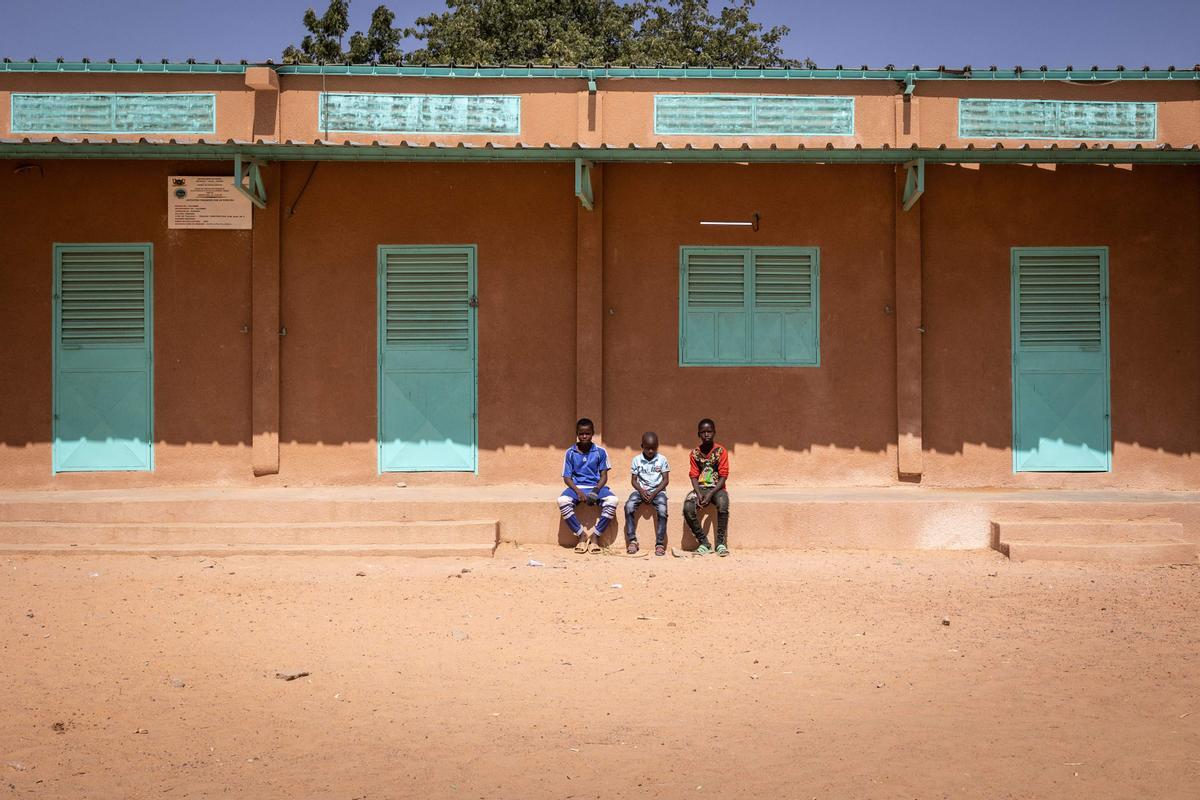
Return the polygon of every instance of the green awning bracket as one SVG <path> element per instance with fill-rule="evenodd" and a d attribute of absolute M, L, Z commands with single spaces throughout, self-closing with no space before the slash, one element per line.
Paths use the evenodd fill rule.
<path fill-rule="evenodd" d="M 918 159 L 906 162 L 904 166 L 907 172 L 903 197 L 903 210 L 908 211 L 919 201 L 925 189 L 925 159 Z"/>
<path fill-rule="evenodd" d="M 233 183 L 234 187 L 257 207 L 265 210 L 267 199 L 264 184 L 262 180 L 260 171 L 261 161 L 250 159 L 244 171 L 241 153 L 235 153 Z"/>
<path fill-rule="evenodd" d="M 595 70 L 590 70 L 587 74 L 587 85 L 589 94 L 597 94 L 597 89 Z"/>
<path fill-rule="evenodd" d="M 594 163 L 586 159 L 576 158 L 575 163 L 575 193 L 584 208 L 590 211 L 594 209 L 594 197 L 591 176 L 591 169 Z"/>
<path fill-rule="evenodd" d="M 905 86 L 903 91 L 906 101 L 915 91 L 916 79 L 914 73 L 908 73 L 905 78 Z"/>

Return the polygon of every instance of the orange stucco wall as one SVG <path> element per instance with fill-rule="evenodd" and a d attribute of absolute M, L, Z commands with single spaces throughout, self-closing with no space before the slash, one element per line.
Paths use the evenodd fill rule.
<path fill-rule="evenodd" d="M 643 429 L 654 428 L 678 467 L 685 464 L 686 450 L 694 444 L 696 421 L 706 416 L 717 420 L 719 440 L 736 450 L 740 480 L 779 484 L 888 484 L 895 474 L 895 326 L 886 308 L 892 301 L 892 171 L 891 167 L 610 165 L 605 168 L 605 304 L 611 313 L 605 320 L 605 435 L 611 447 L 622 449 L 622 463 L 633 455 Z M 821 367 L 679 367 L 679 272 L 680 246 L 788 246 L 819 246 L 821 266 Z M 748 220 L 757 211 L 761 229 L 701 227 L 700 220 Z"/>
<path fill-rule="evenodd" d="M 378 476 L 376 451 L 377 247 L 382 244 L 473 244 L 477 246 L 480 478 L 493 482 L 542 479 L 574 417 L 575 200 L 570 190 L 573 175 L 567 165 L 496 166 L 479 169 L 466 165 L 355 165 L 321 164 L 291 217 L 284 211 L 281 291 L 283 324 L 289 329 L 282 346 L 281 460 L 284 478 L 306 481 L 472 481 L 474 475 Z M 285 168 L 283 195 L 290 206 L 312 167 L 296 163 Z"/>
<path fill-rule="evenodd" d="M 272 141 L 310 143 L 318 139 L 337 141 L 458 145 L 580 145 L 698 147 L 804 147 L 965 146 L 989 147 L 999 141 L 1006 147 L 1044 148 L 1048 141 L 957 139 L 957 114 L 959 98 L 1031 98 L 1108 101 L 1158 101 L 1158 138 L 1152 143 L 1186 147 L 1196 143 L 1200 126 L 1200 80 L 1090 82 L 1049 81 L 921 80 L 909 102 L 902 101 L 902 83 L 885 80 L 731 80 L 601 79 L 596 94 L 589 96 L 585 79 L 447 78 L 279 75 L 276 88 L 251 89 L 260 75 L 0 73 L 0 136 L 9 134 L 9 94 L 15 91 L 78 92 L 164 92 L 209 91 L 217 93 L 217 132 L 206 140 Z M 856 99 L 854 136 L 829 137 L 761 136 L 656 136 L 653 121 L 654 95 L 663 94 L 847 95 Z M 519 95 L 521 99 L 521 131 L 513 136 L 410 133 L 351 133 L 318 129 L 318 102 L 321 91 L 350 92 Z M 195 136 L 146 134 L 144 139 L 195 141 Z M 50 135 L 34 134 L 29 139 L 48 139 Z"/>
<path fill-rule="evenodd" d="M 970 168 L 947 166 L 929 170 L 923 208 L 925 482 L 934 485 L 1112 486 L 1153 488 L 1200 488 L 1200 312 L 1200 170 L 1193 168 L 1122 168 L 1091 166 L 1060 166 L 1055 170 L 1018 166 Z M 1109 250 L 1111 407 L 1113 443 L 1113 472 L 1105 474 L 1012 473 L 1010 248 L 1016 246 L 1107 246 Z"/>
<path fill-rule="evenodd" d="M 576 412 L 576 289 L 578 214 L 569 165 L 474 165 L 284 164 L 278 194 L 281 235 L 280 475 L 255 480 L 251 468 L 251 288 L 251 232 L 166 230 L 166 175 L 226 173 L 218 163 L 47 161 L 37 170 L 0 173 L 0 487 L 343 483 L 555 481 Z M 922 208 L 924 483 L 939 486 L 1098 486 L 1200 489 L 1200 372 L 1200 171 L 1192 167 L 986 167 L 974 169 L 931 166 Z M 896 379 L 894 170 L 883 166 L 606 165 L 603 171 L 602 319 L 583 322 L 602 334 L 602 430 L 621 474 L 642 430 L 656 428 L 678 470 L 700 415 L 718 419 L 720 439 L 734 449 L 735 481 L 801 485 L 878 485 L 896 482 Z M 52 244 L 56 242 L 150 242 L 154 244 L 156 471 L 144 474 L 50 474 Z M 453 244 L 478 246 L 480 475 L 378 475 L 376 463 L 376 249 L 379 244 Z M 1009 250 L 1017 245 L 1107 245 L 1110 249 L 1114 470 L 1107 475 L 1012 474 Z M 813 245 L 821 248 L 821 366 L 817 368 L 685 368 L 678 366 L 678 265 L 681 245 Z M 761 230 L 700 228 L 701 219 L 745 219 L 759 212 Z"/>
<path fill-rule="evenodd" d="M 45 162 L 40 170 L 17 175 L 10 169 L 0 170 L 0 369 L 0 474 L 3 485 L 121 485 L 241 479 L 248 461 L 250 385 L 249 337 L 241 331 L 250 322 L 250 232 L 166 230 L 166 177 L 173 174 L 224 174 L 217 164 L 186 165 L 169 162 Z M 146 242 L 153 243 L 156 472 L 150 473 L 60 475 L 54 479 L 50 471 L 53 247 L 54 243 Z"/>

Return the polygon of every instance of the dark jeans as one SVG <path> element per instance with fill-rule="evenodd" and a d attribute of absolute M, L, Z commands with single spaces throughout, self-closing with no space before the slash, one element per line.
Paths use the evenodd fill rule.
<path fill-rule="evenodd" d="M 659 492 L 649 501 L 653 504 L 656 514 L 656 545 L 665 545 L 667 533 L 668 505 L 668 500 L 665 492 Z M 625 532 L 627 541 L 636 539 L 636 516 L 638 508 L 645 502 L 639 492 L 635 491 L 630 494 L 625 506 L 626 525 Z"/>
<path fill-rule="evenodd" d="M 717 510 L 716 545 L 727 544 L 727 535 L 729 515 L 729 498 L 727 492 L 723 489 L 714 494 L 709 505 L 715 505 Z M 708 544 L 699 521 L 697 496 L 696 492 L 691 492 L 684 501 L 683 510 L 684 518 L 691 532 L 700 544 Z"/>

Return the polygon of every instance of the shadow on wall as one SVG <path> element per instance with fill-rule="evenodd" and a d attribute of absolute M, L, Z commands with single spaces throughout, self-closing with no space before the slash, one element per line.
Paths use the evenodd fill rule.
<path fill-rule="evenodd" d="M 822 447 L 881 454 L 896 443 L 894 319 L 882 309 L 890 300 L 891 229 L 865 252 L 847 237 L 874 229 L 890 207 L 893 175 L 889 170 L 777 165 L 742 167 L 631 165 L 606 171 L 606 302 L 618 312 L 606 320 L 604 441 L 611 448 L 635 448 L 643 430 L 657 430 L 663 447 L 692 447 L 698 418 L 714 417 L 721 441 L 799 453 Z M 1117 168 L 1079 165 L 1048 170 L 1022 166 L 930 167 L 921 207 L 924 268 L 923 404 L 925 449 L 953 455 L 971 444 L 1006 450 L 1012 443 L 1010 253 L 1013 246 L 1108 246 L 1109 256 L 1112 440 L 1175 454 L 1200 454 L 1200 317 L 1194 310 L 1200 295 L 1200 172 L 1178 167 Z M 9 237 L 0 257 L 0 444 L 10 448 L 50 443 L 52 426 L 51 307 L 52 241 L 155 241 L 155 441 L 250 447 L 250 337 L 243 333 L 250 307 L 249 237 L 234 232 L 163 232 L 157 215 L 168 173 L 214 171 L 213 165 L 114 163 L 55 164 L 36 180 L 0 174 L 0 218 L 38 237 Z M 379 241 L 413 241 L 471 197 L 489 214 L 508 204 L 511 224 L 496 232 L 480 263 L 507 265 L 498 254 L 532 248 L 524 223 L 574 227 L 574 198 L 559 185 L 568 171 L 508 166 L 487 172 L 422 166 L 456 187 L 420 197 L 421 182 L 399 180 L 416 167 L 377 169 L 322 166 L 290 225 L 312 229 L 284 249 L 284 302 L 312 313 L 292 316 L 282 347 L 282 441 L 308 445 L 372 444 L 377 431 L 373 311 L 365 322 L 354 315 L 375 303 L 374 248 Z M 694 221 L 732 209 L 757 208 L 771 221 L 756 244 L 814 244 L 822 248 L 820 368 L 678 368 L 678 247 L 719 244 L 728 232 L 696 232 Z M 517 283 L 502 269 L 480 270 L 480 289 L 496 293 L 480 310 L 480 328 L 494 349 L 480 353 L 479 447 L 486 452 L 525 446 L 560 451 L 573 441 L 574 378 L 569 371 L 574 351 L 568 311 L 550 327 L 567 331 L 564 362 L 537 363 L 525 353 L 552 346 L 508 309 L 534 304 L 552 316 L 547 296 L 574 295 L 573 271 L 558 245 Z M 344 245 L 312 222 L 325 217 L 363 226 L 364 253 L 351 277 L 321 269 L 348 259 Z M 65 191 L 77 192 L 77 208 L 110 209 L 114 186 L 122 186 L 123 207 L 157 209 L 143 218 L 54 212 Z M 870 215 L 853 205 L 824 208 L 810 199 L 831 184 L 844 178 Z M 285 207 L 299 196 L 312 165 L 298 164 L 283 170 Z M 348 184 L 360 187 L 351 215 L 333 218 Z M 1108 215 L 1078 213 L 1080 196 L 1097 209 L 1121 209 L 1120 226 Z M 400 215 L 362 199 L 386 194 L 407 211 Z M 616 230 L 647 248 L 612 250 Z M 652 288 L 631 299 L 621 289 L 635 279 Z M 653 335 L 642 335 L 639 324 L 657 314 Z M 720 182 L 721 197 L 697 189 Z M 515 184 L 523 185 L 520 204 L 510 202 Z M 536 294 L 553 280 L 554 292 Z"/>

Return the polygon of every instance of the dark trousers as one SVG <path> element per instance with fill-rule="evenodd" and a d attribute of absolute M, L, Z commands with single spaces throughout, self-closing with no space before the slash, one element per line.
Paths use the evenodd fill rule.
<path fill-rule="evenodd" d="M 729 515 L 729 498 L 727 492 L 723 489 L 713 494 L 710 504 L 717 506 L 716 545 L 727 544 L 727 535 Z M 697 496 L 696 492 L 692 492 L 686 498 L 683 505 L 683 512 L 684 518 L 691 532 L 700 544 L 708 544 L 699 521 Z"/>
<path fill-rule="evenodd" d="M 656 514 L 656 545 L 666 545 L 668 508 L 668 501 L 665 493 L 659 492 L 650 502 L 654 506 Z M 645 502 L 639 492 L 634 491 L 629 497 L 625 505 L 626 525 L 625 533 L 627 540 L 636 540 L 636 516 L 638 508 Z"/>

